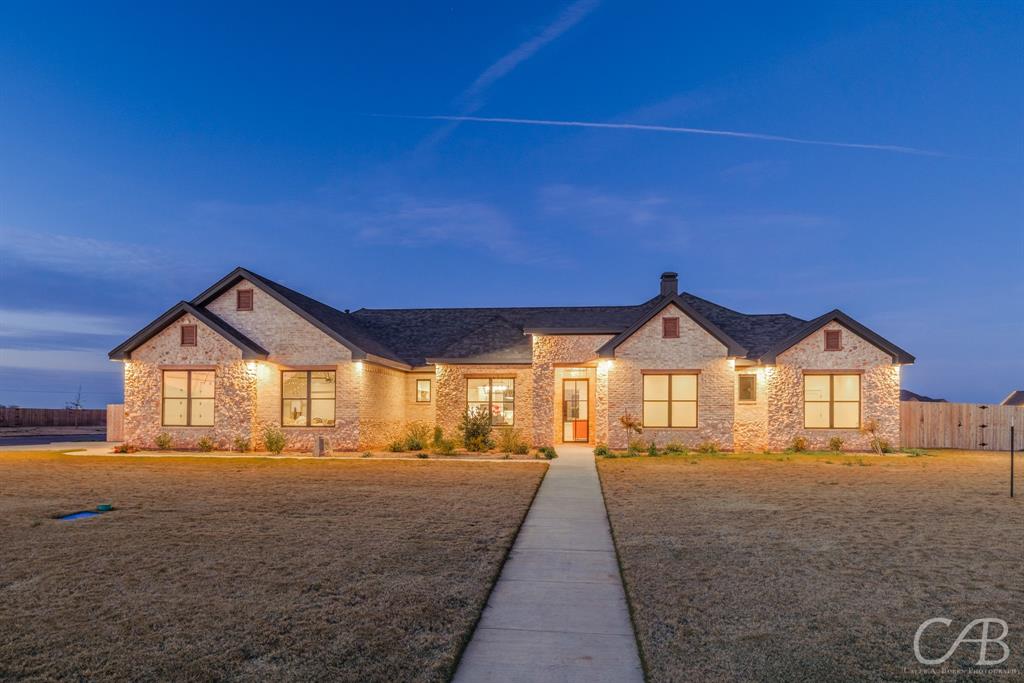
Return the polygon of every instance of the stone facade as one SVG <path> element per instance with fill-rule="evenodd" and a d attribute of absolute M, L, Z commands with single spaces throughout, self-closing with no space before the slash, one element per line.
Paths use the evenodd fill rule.
<path fill-rule="evenodd" d="M 804 429 L 803 371 L 849 370 L 861 373 L 861 424 L 872 418 L 878 423 L 880 437 L 895 445 L 899 445 L 900 429 L 899 392 L 900 388 L 900 371 L 888 354 L 837 323 L 833 321 L 778 356 L 776 365 L 765 370 L 768 406 L 767 445 L 774 450 L 785 449 L 797 435 L 806 438 L 812 450 L 826 448 L 831 437 L 838 436 L 844 440 L 846 449 L 868 450 L 870 437 L 855 429 Z M 838 351 L 825 351 L 825 330 L 841 330 L 842 349 Z"/>
<path fill-rule="evenodd" d="M 802 379 L 806 371 L 849 371 L 861 374 L 861 418 L 877 420 L 881 437 L 896 445 L 899 440 L 899 369 L 887 354 L 834 321 L 779 355 L 775 366 L 736 366 L 723 344 L 673 305 L 654 317 L 617 348 L 614 359 L 597 359 L 597 351 L 612 335 L 534 335 L 532 364 L 462 365 L 445 364 L 408 371 L 353 359 L 350 350 L 256 287 L 243 281 L 206 306 L 209 310 L 268 351 L 267 360 L 244 360 L 239 348 L 187 313 L 136 349 L 125 363 L 125 435 L 128 442 L 150 448 L 161 431 L 170 434 L 176 447 L 194 447 L 201 437 L 209 437 L 221 448 L 231 447 L 236 438 L 248 439 L 257 448 L 265 425 L 281 426 L 281 372 L 287 370 L 332 370 L 336 372 L 335 427 L 283 428 L 289 450 L 308 450 L 321 434 L 338 450 L 378 448 L 403 435 L 410 421 L 441 425 L 447 437 L 453 437 L 466 408 L 466 380 L 471 377 L 513 377 L 515 381 L 515 427 L 535 446 L 563 443 L 561 380 L 571 376 L 589 380 L 589 441 L 622 449 L 627 443 L 618 419 L 622 414 L 643 415 L 643 371 L 693 371 L 698 373 L 698 422 L 696 428 L 646 428 L 639 439 L 663 446 L 671 441 L 691 446 L 711 440 L 724 450 L 782 450 L 800 435 L 814 448 L 825 448 L 831 436 L 842 436 L 848 449 L 867 449 L 869 439 L 857 429 L 805 429 Z M 162 425 L 163 369 L 211 369 L 216 373 L 213 427 L 168 427 Z M 737 376 L 750 373 L 758 379 L 756 401 L 740 403 Z M 842 350 L 824 351 L 824 329 L 842 330 Z M 236 311 L 236 289 L 253 289 L 253 311 Z M 663 338 L 662 319 L 668 316 L 679 318 L 679 338 Z M 180 345 L 180 326 L 197 324 L 197 345 Z M 416 401 L 416 379 L 431 380 L 430 402 Z"/>
<path fill-rule="evenodd" d="M 660 446 L 673 442 L 691 446 L 707 441 L 713 441 L 722 449 L 732 449 L 733 441 L 735 374 L 725 346 L 675 306 L 669 306 L 649 321 L 617 348 L 613 362 L 609 364 L 607 380 L 607 432 L 609 445 L 618 449 L 626 446 L 626 437 L 618 418 L 627 413 L 637 417 L 642 416 L 643 400 L 643 370 L 692 370 L 699 371 L 697 428 L 646 428 L 638 438 L 646 443 L 653 442 Z M 679 318 L 679 338 L 662 338 L 662 321 L 666 316 Z"/>
<path fill-rule="evenodd" d="M 444 364 L 436 366 L 435 396 L 436 406 L 436 423 L 444 430 L 446 437 L 450 438 L 457 435 L 457 429 L 467 408 L 467 378 L 508 377 L 515 379 L 514 407 L 515 413 L 513 427 L 519 430 L 528 441 L 533 433 L 533 406 L 532 371 L 530 366 L 497 364 L 493 365 L 463 365 Z"/>

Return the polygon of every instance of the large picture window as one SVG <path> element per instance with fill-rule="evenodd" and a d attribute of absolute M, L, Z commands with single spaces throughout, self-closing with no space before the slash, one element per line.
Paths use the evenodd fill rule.
<path fill-rule="evenodd" d="M 490 415 L 491 424 L 495 426 L 510 426 L 514 424 L 514 378 L 468 378 L 467 383 L 467 409 L 470 413 L 485 412 Z"/>
<path fill-rule="evenodd" d="M 856 429 L 860 427 L 860 384 L 861 378 L 859 374 L 804 374 L 804 384 L 805 428 L 816 429 Z"/>
<path fill-rule="evenodd" d="M 162 404 L 162 426 L 210 426 L 214 425 L 215 372 L 211 370 L 164 370 L 163 375 Z"/>
<path fill-rule="evenodd" d="M 282 427 L 331 427 L 335 425 L 336 371 L 282 371 Z"/>
<path fill-rule="evenodd" d="M 697 373 L 666 373 L 664 374 L 643 374 L 643 426 L 653 428 L 660 427 L 683 428 L 697 428 L 698 378 Z"/>

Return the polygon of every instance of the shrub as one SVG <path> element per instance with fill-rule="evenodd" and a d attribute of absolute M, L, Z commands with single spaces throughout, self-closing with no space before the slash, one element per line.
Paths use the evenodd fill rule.
<path fill-rule="evenodd" d="M 419 451 L 424 449 L 427 445 L 430 432 L 430 428 L 426 423 L 415 421 L 408 424 L 405 440 L 405 446 L 407 450 L 414 451 Z"/>
<path fill-rule="evenodd" d="M 490 414 L 486 409 L 478 409 L 474 411 L 465 411 L 458 429 L 464 445 L 468 451 L 477 452 L 485 452 L 494 446 L 491 438 L 492 428 Z"/>
<path fill-rule="evenodd" d="M 207 436 L 202 436 L 197 442 L 197 447 L 199 451 L 204 452 L 208 452 L 212 451 L 214 447 L 214 443 L 212 439 Z"/>
<path fill-rule="evenodd" d="M 432 452 L 437 455 L 452 455 L 455 451 L 455 445 L 453 441 L 449 439 L 442 439 L 433 445 Z"/>
<path fill-rule="evenodd" d="M 400 440 L 395 440 L 389 443 L 385 448 L 390 452 L 404 452 L 406 449 L 406 444 L 405 440 L 398 439 Z"/>
<path fill-rule="evenodd" d="M 706 440 L 697 445 L 696 449 L 699 453 L 708 454 L 719 454 L 719 446 L 716 441 Z"/>
<path fill-rule="evenodd" d="M 114 447 L 113 452 L 123 454 L 134 453 L 138 451 L 137 447 L 128 443 L 124 443 Z"/>
<path fill-rule="evenodd" d="M 529 446 L 523 438 L 521 430 L 510 428 L 508 429 L 502 429 L 498 431 L 497 448 L 500 452 L 516 454 L 525 454 L 529 452 Z"/>
<path fill-rule="evenodd" d="M 421 451 L 422 452 L 417 453 L 417 457 L 422 459 L 426 459 L 429 458 L 429 454 Z"/>
<path fill-rule="evenodd" d="M 243 453 L 249 451 L 251 447 L 249 439 L 244 437 L 239 436 L 234 438 L 234 450 L 238 451 Z"/>
<path fill-rule="evenodd" d="M 268 425 L 264 427 L 262 435 L 264 444 L 268 451 L 275 454 L 279 454 L 283 451 L 286 444 L 285 436 L 279 428 L 273 425 Z"/>
<path fill-rule="evenodd" d="M 654 442 L 651 442 L 647 450 L 648 456 L 657 457 L 659 454 L 658 448 Z"/>
<path fill-rule="evenodd" d="M 893 449 L 890 443 L 879 436 L 880 427 L 877 421 L 873 418 L 869 418 L 863 423 L 860 431 L 870 437 L 869 442 L 876 454 L 881 455 L 885 453 L 891 453 Z"/>
<path fill-rule="evenodd" d="M 372 457 L 372 453 L 367 451 L 367 452 L 362 453 L 361 457 L 364 458 L 368 458 Z"/>
<path fill-rule="evenodd" d="M 888 440 L 883 439 L 878 439 L 874 440 L 878 443 L 875 447 L 877 451 L 883 454 L 888 454 L 894 452 L 894 448 Z"/>
<path fill-rule="evenodd" d="M 629 442 L 627 449 L 627 455 L 637 455 L 642 452 L 646 450 L 647 446 L 644 442 L 638 439 L 636 439 Z"/>
<path fill-rule="evenodd" d="M 832 436 L 829 440 L 828 444 L 831 451 L 838 453 L 842 451 L 845 442 L 841 437 L 837 436 Z"/>
<path fill-rule="evenodd" d="M 634 433 L 638 435 L 643 433 L 641 420 L 627 412 L 618 419 L 625 432 L 626 441 L 629 445 L 627 450 L 634 450 L 632 444 L 631 439 Z"/>
<path fill-rule="evenodd" d="M 167 450 L 171 448 L 172 444 L 172 439 L 170 435 L 166 432 L 162 432 L 156 436 L 155 441 L 156 446 L 160 450 Z"/>
<path fill-rule="evenodd" d="M 805 452 L 808 447 L 808 442 L 806 438 L 802 436 L 795 436 L 792 440 L 788 450 L 792 452 Z"/>
<path fill-rule="evenodd" d="M 594 449 L 594 455 L 600 457 L 608 457 L 611 455 L 611 451 L 607 445 L 603 443 L 598 443 Z"/>
<path fill-rule="evenodd" d="M 432 442 L 432 446 L 436 448 L 444 441 L 444 437 L 443 430 L 439 425 L 436 425 L 433 430 Z"/>
<path fill-rule="evenodd" d="M 665 447 L 665 452 L 671 454 L 682 454 L 684 455 L 688 453 L 688 449 L 683 445 L 677 442 L 669 442 Z"/>
<path fill-rule="evenodd" d="M 538 454 L 549 460 L 557 458 L 557 453 L 552 446 L 544 446 L 539 448 L 538 449 Z"/>

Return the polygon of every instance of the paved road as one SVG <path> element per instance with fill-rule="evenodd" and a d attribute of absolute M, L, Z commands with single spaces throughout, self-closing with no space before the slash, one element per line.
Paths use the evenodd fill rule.
<path fill-rule="evenodd" d="M 455 683 L 535 681 L 642 683 L 643 675 L 592 452 L 580 446 L 562 446 L 542 484 L 456 672 Z"/>

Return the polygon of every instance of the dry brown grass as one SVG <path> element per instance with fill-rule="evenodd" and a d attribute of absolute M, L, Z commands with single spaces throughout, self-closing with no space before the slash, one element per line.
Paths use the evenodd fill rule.
<path fill-rule="evenodd" d="M 602 460 L 599 469 L 645 663 L 651 681 L 711 680 L 812 681 L 935 679 L 913 658 L 912 641 L 918 626 L 927 618 L 945 616 L 955 622 L 947 634 L 938 626 L 922 641 L 926 656 L 940 657 L 970 619 L 994 616 L 1010 622 L 1012 657 L 1001 665 L 1024 672 L 1020 635 L 1024 613 L 1024 499 L 1008 499 L 1008 455 L 947 452 L 925 457 L 773 456 L 664 457 Z M 978 659 L 977 645 L 964 645 L 946 666 L 969 667 Z M 1002 652 L 993 644 L 988 655 L 997 658 Z"/>
<path fill-rule="evenodd" d="M 480 612 L 490 588 L 546 468 L 543 464 L 468 463 L 89 457 L 0 452 L 0 679 L 183 680 L 260 680 L 433 681 L 446 679 Z M 61 523 L 50 517 L 113 501 L 116 511 L 91 519 Z"/>

